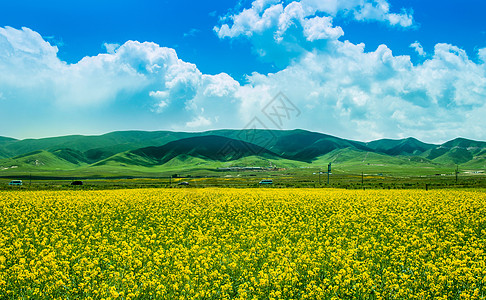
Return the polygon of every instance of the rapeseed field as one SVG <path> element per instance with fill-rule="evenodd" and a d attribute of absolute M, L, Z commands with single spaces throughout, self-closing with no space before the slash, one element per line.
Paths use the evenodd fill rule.
<path fill-rule="evenodd" d="M 0 191 L 0 299 L 260 299 L 486 299 L 486 193 L 482 191 L 445 190 L 435 191 L 403 190 L 381 190 L 357 191 L 322 189 L 162 189 L 87 191 Z"/>

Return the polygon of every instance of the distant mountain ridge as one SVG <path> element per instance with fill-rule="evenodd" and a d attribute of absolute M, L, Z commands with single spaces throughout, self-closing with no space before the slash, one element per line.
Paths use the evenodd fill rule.
<path fill-rule="evenodd" d="M 143 162 L 145 166 L 154 165 L 162 165 L 178 157 L 193 157 L 205 160 L 220 161 L 224 162 L 228 161 L 237 160 L 245 157 L 258 155 L 258 156 L 271 159 L 280 158 L 278 155 L 266 149 L 254 144 L 221 136 L 213 135 L 202 136 L 186 138 L 170 142 L 162 146 L 157 147 L 153 146 L 132 150 L 117 156 L 111 157 L 98 163 L 100 165 L 114 160 L 126 163 L 135 162 Z"/>
<path fill-rule="evenodd" d="M 383 139 L 366 143 L 366 145 L 376 151 L 384 153 L 390 155 L 419 155 L 426 151 L 437 147 L 437 145 L 429 144 L 424 143 L 414 138 L 408 138 L 404 139 L 398 140 L 387 139 Z"/>
<path fill-rule="evenodd" d="M 0 172 L 14 167 L 27 169 L 32 168 L 38 169 L 49 168 L 56 170 L 120 166 L 133 166 L 150 168 L 155 166 L 178 165 L 182 167 L 190 162 L 194 164 L 203 165 L 207 162 L 224 163 L 230 162 L 252 164 L 275 161 L 293 165 L 310 164 L 324 158 L 332 158 L 338 161 L 349 161 L 360 156 L 363 163 L 367 157 L 379 157 L 394 163 L 406 161 L 442 165 L 462 165 L 466 167 L 484 169 L 486 164 L 486 142 L 458 138 L 439 145 L 424 143 L 414 138 L 398 139 L 400 140 L 383 139 L 365 143 L 305 130 L 213 130 L 204 132 L 140 131 L 123 131 L 94 136 L 71 135 L 51 138 L 18 140 L 10 138 L 0 137 Z"/>

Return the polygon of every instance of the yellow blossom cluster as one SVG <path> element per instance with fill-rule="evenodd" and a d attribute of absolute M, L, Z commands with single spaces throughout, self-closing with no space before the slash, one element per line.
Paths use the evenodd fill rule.
<path fill-rule="evenodd" d="M 486 299 L 486 194 L 484 190 L 444 190 L 440 191 L 396 190 L 278 189 L 206 189 L 157 189 L 90 191 L 0 191 L 0 299 L 353 299 Z"/>

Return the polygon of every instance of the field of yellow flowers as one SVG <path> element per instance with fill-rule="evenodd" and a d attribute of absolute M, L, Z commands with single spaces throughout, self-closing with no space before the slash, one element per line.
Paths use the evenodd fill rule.
<path fill-rule="evenodd" d="M 112 299 L 415 299 L 486 299 L 486 191 L 443 190 L 439 191 L 397 190 L 278 189 L 208 189 L 154 189 L 98 191 L 0 191 L 0 299 L 71 299 L 75 298 Z"/>

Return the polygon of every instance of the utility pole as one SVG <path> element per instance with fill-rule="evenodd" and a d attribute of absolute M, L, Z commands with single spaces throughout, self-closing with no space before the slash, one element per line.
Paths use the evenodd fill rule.
<path fill-rule="evenodd" d="M 364 184 L 364 176 L 363 171 L 361 175 L 362 183 L 362 187 Z"/>
<path fill-rule="evenodd" d="M 319 185 L 321 185 L 321 171 L 320 169 L 318 175 L 319 181 Z"/>
<path fill-rule="evenodd" d="M 455 175 L 455 179 L 456 185 L 458 182 L 458 172 L 459 174 L 458 169 L 458 165 L 456 165 Z"/>
<path fill-rule="evenodd" d="M 329 178 L 331 171 L 331 163 L 328 164 L 327 180 L 327 182 L 328 186 L 329 184 Z"/>

